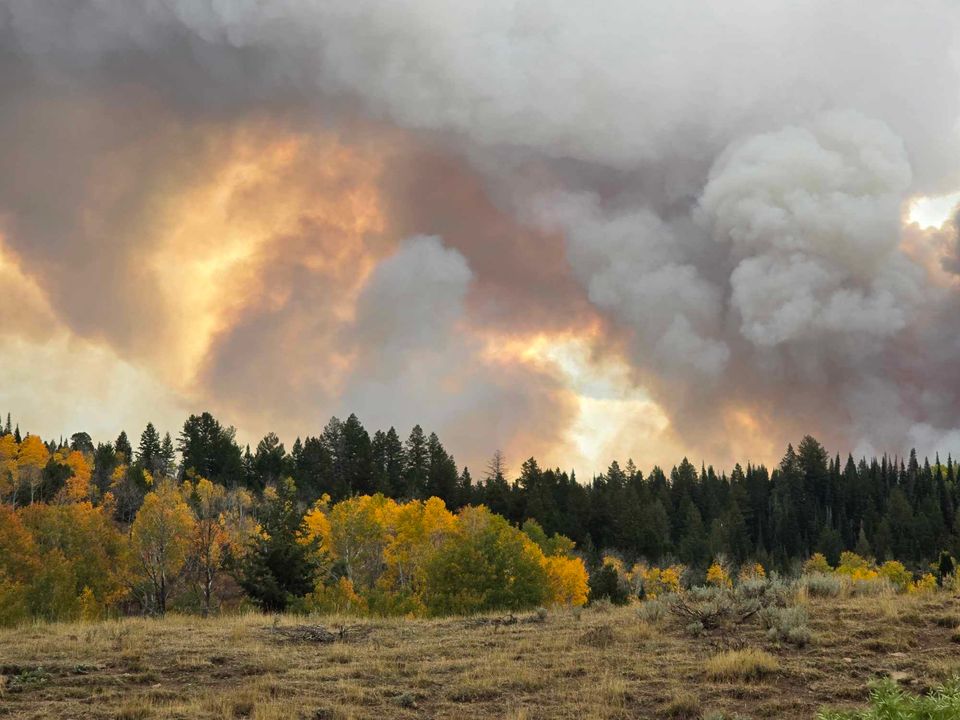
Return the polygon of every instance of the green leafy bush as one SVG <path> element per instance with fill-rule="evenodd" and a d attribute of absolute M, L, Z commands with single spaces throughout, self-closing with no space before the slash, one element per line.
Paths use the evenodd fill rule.
<path fill-rule="evenodd" d="M 843 582 L 841 578 L 834 575 L 816 572 L 802 576 L 799 581 L 800 586 L 812 597 L 835 597 L 839 596 L 843 589 Z"/>
<path fill-rule="evenodd" d="M 667 607 L 664 600 L 657 599 L 655 600 L 647 600 L 640 604 L 637 610 L 637 614 L 641 621 L 656 624 L 663 620 L 667 612 Z"/>
<path fill-rule="evenodd" d="M 924 696 L 910 694 L 902 690 L 891 680 L 885 680 L 878 683 L 872 688 L 870 696 L 870 708 L 863 711 L 823 711 L 818 714 L 817 720 L 955 720 L 960 717 L 960 679 L 956 678 Z"/>
<path fill-rule="evenodd" d="M 779 607 L 771 606 L 762 609 L 759 614 L 761 625 L 768 631 L 768 635 L 771 639 L 790 643 L 798 647 L 803 647 L 810 643 L 812 635 L 807 625 L 808 617 L 805 609 L 801 607 Z"/>

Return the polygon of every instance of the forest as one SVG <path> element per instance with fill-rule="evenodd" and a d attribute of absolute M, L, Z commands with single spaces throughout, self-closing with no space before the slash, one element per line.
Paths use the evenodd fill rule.
<path fill-rule="evenodd" d="M 530 457 L 512 474 L 498 451 L 478 478 L 459 466 L 437 436 L 416 426 L 404 441 L 393 428 L 370 435 L 356 416 L 331 420 L 319 435 L 296 439 L 289 452 L 272 432 L 252 448 L 238 445 L 235 430 L 205 413 L 188 417 L 176 439 L 147 424 L 134 447 L 126 434 L 98 444 L 84 431 L 52 442 L 22 431 L 8 415 L 0 433 L 0 624 L 28 618 L 95 618 L 114 613 L 164 613 L 168 608 L 203 613 L 249 604 L 265 610 L 350 611 L 386 615 L 441 615 L 586 602 L 602 583 L 605 567 L 647 566 L 683 569 L 689 583 L 708 577 L 718 558 L 732 566 L 794 572 L 813 554 L 835 567 L 845 550 L 879 562 L 896 559 L 921 576 L 941 555 L 957 554 L 958 469 L 952 460 L 883 457 L 840 460 L 809 435 L 787 449 L 778 466 L 736 465 L 729 474 L 682 460 L 668 472 L 657 466 L 644 475 L 631 459 L 581 483 L 573 472 L 542 467 Z"/>

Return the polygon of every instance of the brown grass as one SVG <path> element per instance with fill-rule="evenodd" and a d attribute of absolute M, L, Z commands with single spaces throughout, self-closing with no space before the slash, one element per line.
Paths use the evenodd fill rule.
<path fill-rule="evenodd" d="M 543 622 L 533 613 L 517 616 L 517 622 L 503 623 L 492 617 L 433 620 L 362 620 L 332 617 L 269 617 L 256 614 L 208 619 L 173 615 L 161 620 L 134 618 L 90 624 L 35 625 L 0 631 L 0 718 L 68 718 L 168 720 L 175 718 L 328 719 L 420 717 L 541 719 L 740 716 L 811 720 L 822 705 L 855 706 L 865 701 L 870 680 L 895 673 L 916 692 L 960 670 L 948 618 L 960 617 L 960 602 L 945 593 L 921 598 L 809 598 L 806 604 L 815 641 L 802 650 L 771 641 L 759 626 L 748 626 L 733 647 L 753 649 L 752 660 L 728 651 L 715 637 L 691 637 L 668 619 L 654 623 L 639 621 L 636 607 L 551 611 Z M 322 625 L 338 637 L 331 643 L 302 638 L 298 626 Z"/>
<path fill-rule="evenodd" d="M 705 665 L 706 677 L 715 680 L 747 681 L 761 679 L 776 672 L 779 668 L 779 663 L 776 657 L 765 651 L 752 648 L 740 650 L 733 650 L 720 653 L 708 659 Z"/>

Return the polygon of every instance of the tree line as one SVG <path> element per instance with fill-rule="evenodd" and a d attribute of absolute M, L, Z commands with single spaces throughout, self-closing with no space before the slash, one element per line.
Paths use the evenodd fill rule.
<path fill-rule="evenodd" d="M 588 561 L 612 550 L 628 560 L 640 558 L 656 563 L 677 561 L 698 568 L 720 553 L 739 563 L 752 559 L 780 570 L 819 551 L 835 564 L 844 549 L 880 559 L 896 558 L 919 566 L 936 559 L 942 549 L 960 556 L 956 511 L 960 498 L 957 467 L 951 458 L 920 461 L 914 450 L 906 457 L 840 458 L 809 436 L 787 449 L 777 467 L 738 463 L 728 474 L 703 465 L 699 469 L 685 458 L 668 471 L 655 466 L 645 475 L 631 460 L 622 466 L 615 460 L 605 472 L 580 483 L 573 471 L 542 467 L 531 457 L 511 475 L 501 454 L 496 453 L 477 481 L 444 447 L 436 433 L 426 434 L 418 424 L 403 441 L 394 428 L 370 434 L 354 414 L 343 420 L 332 418 L 319 435 L 296 439 L 289 451 L 274 433 L 267 434 L 254 448 L 239 446 L 234 429 L 206 413 L 188 417 L 176 440 L 148 423 L 134 449 L 124 432 L 112 443 L 94 443 L 86 432 L 75 433 L 68 441 L 45 442 L 11 428 L 9 415 L 0 435 L 0 500 L 15 505 L 54 501 L 65 493 L 86 493 L 93 505 L 106 504 L 117 523 L 131 523 L 149 489 L 146 477 L 203 478 L 230 490 L 243 489 L 256 496 L 292 477 L 300 506 L 309 507 L 325 495 L 334 503 L 352 497 L 378 493 L 398 501 L 438 498 L 451 510 L 481 504 L 518 526 L 532 518 L 548 533 L 570 537 Z"/>

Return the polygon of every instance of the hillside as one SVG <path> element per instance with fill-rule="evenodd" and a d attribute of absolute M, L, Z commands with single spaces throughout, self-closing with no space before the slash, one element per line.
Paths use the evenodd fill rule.
<path fill-rule="evenodd" d="M 41 624 L 0 631 L 0 716 L 14 718 L 409 718 L 420 717 L 479 718 L 770 718 L 811 720 L 821 707 L 852 707 L 864 704 L 871 680 L 888 675 L 916 693 L 947 678 L 960 668 L 953 635 L 960 619 L 960 601 L 949 592 L 931 594 L 802 600 L 809 614 L 813 640 L 802 649 L 771 641 L 758 625 L 745 625 L 727 639 L 689 636 L 670 615 L 641 621 L 637 604 L 618 608 L 602 603 L 580 610 L 429 620 L 247 615 L 209 619 L 173 615 L 157 620 L 131 618 L 88 624 Z M 757 679 L 716 680 L 707 675 L 706 664 L 712 657 L 729 648 L 754 647 L 771 653 L 777 666 Z"/>

